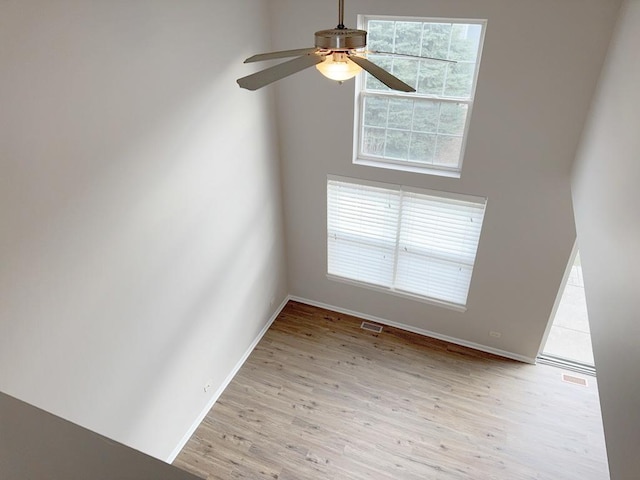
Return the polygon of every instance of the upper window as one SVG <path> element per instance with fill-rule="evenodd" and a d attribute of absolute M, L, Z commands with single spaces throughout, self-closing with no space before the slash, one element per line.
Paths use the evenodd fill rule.
<path fill-rule="evenodd" d="M 462 310 L 465 306 L 482 225 L 486 199 L 478 197 L 425 190 L 386 184 L 347 179 L 330 176 L 327 183 L 327 196 L 328 274 L 332 278 L 345 280 L 384 291 L 438 303 Z"/>
<path fill-rule="evenodd" d="M 355 163 L 409 171 L 459 177 L 473 102 L 485 24 L 483 20 L 454 20 L 406 18 L 371 16 L 358 16 L 359 27 L 368 31 L 368 58 L 416 89 L 416 93 L 406 93 L 392 90 L 367 73 L 359 76 L 356 83 L 356 107 Z M 431 57 L 450 61 L 431 60 L 417 57 Z M 391 55 L 375 54 L 388 51 Z"/>

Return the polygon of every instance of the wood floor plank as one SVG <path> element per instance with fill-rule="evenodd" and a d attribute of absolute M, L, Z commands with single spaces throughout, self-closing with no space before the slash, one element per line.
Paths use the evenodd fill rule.
<path fill-rule="evenodd" d="M 547 365 L 527 365 L 386 326 L 380 335 L 360 329 L 360 319 L 290 301 L 173 463 L 207 479 L 295 479 L 352 480 L 423 479 L 603 480 L 609 479 L 595 378 L 585 387 L 561 382 L 561 371 Z"/>

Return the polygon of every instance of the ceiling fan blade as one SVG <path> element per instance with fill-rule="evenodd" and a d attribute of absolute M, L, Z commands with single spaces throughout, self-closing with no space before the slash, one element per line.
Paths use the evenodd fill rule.
<path fill-rule="evenodd" d="M 249 63 L 268 60 L 291 57 L 315 53 L 319 49 L 316 47 L 312 47 L 310 48 L 306 48 L 273 52 L 253 55 L 245 60 L 244 63 Z"/>
<path fill-rule="evenodd" d="M 240 87 L 250 90 L 256 90 L 267 85 L 324 61 L 323 56 L 312 54 L 310 55 L 304 55 L 299 57 L 263 70 L 258 72 L 241 78 L 236 81 Z"/>
<path fill-rule="evenodd" d="M 354 55 L 349 55 L 349 59 L 358 65 L 387 86 L 392 89 L 405 92 L 415 92 L 416 90 L 393 75 L 365 58 Z"/>
<path fill-rule="evenodd" d="M 457 61 L 453 60 L 446 59 L 434 57 L 413 55 L 396 53 L 388 52 L 373 50 L 369 50 L 365 52 L 367 53 L 383 55 L 392 55 L 402 57 L 414 58 L 419 59 L 439 61 L 451 63 L 458 63 Z"/>

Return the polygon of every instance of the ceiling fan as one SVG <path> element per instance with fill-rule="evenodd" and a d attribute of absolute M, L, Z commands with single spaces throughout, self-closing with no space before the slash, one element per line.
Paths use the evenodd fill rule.
<path fill-rule="evenodd" d="M 314 65 L 325 76 L 340 83 L 355 76 L 363 69 L 391 89 L 406 92 L 415 92 L 414 88 L 364 57 L 365 53 L 400 55 L 396 53 L 375 51 L 365 52 L 367 31 L 344 27 L 344 0 L 339 0 L 339 22 L 336 28 L 315 32 L 315 47 L 281 51 L 254 55 L 246 59 L 243 63 L 249 63 L 275 59 L 297 57 L 293 59 L 236 80 L 240 87 L 250 90 L 256 90 Z M 443 61 L 455 63 L 454 61 L 429 57 L 418 57 L 411 55 L 400 56 Z"/>

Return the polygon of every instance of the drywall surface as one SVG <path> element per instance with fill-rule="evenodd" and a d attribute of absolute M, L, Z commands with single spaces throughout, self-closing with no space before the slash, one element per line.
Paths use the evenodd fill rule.
<path fill-rule="evenodd" d="M 0 470 L 3 479 L 10 480 L 28 479 L 33 480 L 172 480 L 196 480 L 200 478 L 186 472 L 50 414 L 9 396 L 0 393 Z"/>
<path fill-rule="evenodd" d="M 595 362 L 598 374 L 599 395 L 612 480 L 637 480 L 640 469 L 640 380 L 638 369 L 640 362 L 640 298 L 637 291 L 640 281 L 640 223 L 638 214 L 640 167 L 640 93 L 637 88 L 640 83 L 640 0 L 631 0 L 624 3 L 576 161 L 572 179 L 574 204 Z"/>
<path fill-rule="evenodd" d="M 0 390 L 127 445 L 166 460 L 287 294 L 277 148 L 270 91 L 250 92 L 238 88 L 235 79 L 249 72 L 241 60 L 251 53 L 269 46 L 266 0 L 239 0 L 234 2 L 157 0 L 129 2 L 39 1 L 0 1 L 0 294 Z M 235 35 L 240 24 L 243 35 Z"/>
<path fill-rule="evenodd" d="M 338 85 L 310 69 L 282 81 L 276 86 L 282 153 L 290 294 L 531 358 L 537 354 L 575 238 L 570 188 L 570 169 L 620 3 L 608 0 L 543 0 L 532 2 L 506 0 L 442 1 L 404 0 L 351 0 L 346 3 L 346 24 L 354 27 L 357 14 L 486 19 L 488 23 L 462 175 L 460 179 L 398 172 L 352 164 L 354 81 Z M 466 311 L 462 313 L 333 281 L 326 279 L 326 174 L 336 175 L 488 197 L 487 209 Z M 275 48 L 294 48 L 312 44 L 314 31 L 335 26 L 337 11 L 330 2 L 279 0 L 272 2 Z M 501 339 L 489 337 L 489 331 L 502 332 Z"/>

